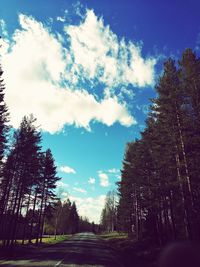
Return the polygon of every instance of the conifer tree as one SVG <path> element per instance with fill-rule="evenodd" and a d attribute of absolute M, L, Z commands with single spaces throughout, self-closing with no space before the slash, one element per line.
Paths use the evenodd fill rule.
<path fill-rule="evenodd" d="M 7 185 L 6 184 L 4 180 L 3 182 L 3 170 L 4 162 L 3 160 L 5 156 L 5 152 L 7 140 L 7 135 L 9 130 L 8 123 L 8 110 L 5 103 L 4 98 L 4 92 L 5 88 L 3 80 L 3 72 L 1 66 L 0 67 L 0 217 L 2 216 L 4 209 L 5 202 L 4 200 L 4 196 Z"/>
<path fill-rule="evenodd" d="M 41 138 L 40 134 L 34 125 L 35 119 L 31 116 L 29 117 L 24 117 L 18 130 L 15 131 L 13 141 L 12 148 L 8 156 L 4 171 L 3 182 L 7 185 L 6 190 L 6 202 L 4 205 L 4 215 L 9 214 L 9 219 L 7 225 L 7 230 L 4 232 L 7 233 L 7 245 L 13 245 L 15 241 L 17 230 L 18 220 L 21 215 L 23 206 L 26 201 L 30 202 L 31 189 L 34 183 L 35 178 L 38 174 L 38 154 L 40 150 L 40 145 L 39 145 Z"/>
<path fill-rule="evenodd" d="M 200 130 L 199 115 L 200 107 L 199 103 L 200 85 L 200 60 L 191 49 L 186 49 L 181 59 L 177 64 L 174 60 L 170 59 L 165 62 L 163 73 L 156 85 L 157 97 L 152 100 L 151 112 L 149 114 L 146 124 L 146 128 L 141 134 L 141 139 L 128 144 L 126 150 L 123 165 L 121 182 L 118 183 L 119 196 L 118 217 L 118 228 L 134 234 L 137 239 L 148 237 L 160 244 L 168 242 L 166 241 L 185 238 L 190 239 L 198 239 L 200 231 L 199 225 L 200 221 L 200 185 L 199 180 L 200 168 L 198 163 L 200 159 Z"/>
<path fill-rule="evenodd" d="M 76 206 L 75 202 L 73 202 L 71 207 L 69 217 L 70 233 L 73 234 L 77 232 L 78 232 L 79 226 L 79 217 Z"/>
<path fill-rule="evenodd" d="M 56 187 L 56 182 L 61 179 L 57 176 L 56 167 L 54 161 L 54 159 L 50 149 L 46 149 L 48 150 L 44 153 L 43 152 L 43 156 L 41 159 L 42 163 L 41 164 L 42 171 L 41 169 L 40 186 L 40 207 L 37 234 L 36 242 L 37 244 L 40 238 L 40 242 L 42 242 L 42 238 L 44 226 L 45 218 L 46 208 L 51 202 L 55 201 L 55 199 L 56 195 L 54 191 Z"/>

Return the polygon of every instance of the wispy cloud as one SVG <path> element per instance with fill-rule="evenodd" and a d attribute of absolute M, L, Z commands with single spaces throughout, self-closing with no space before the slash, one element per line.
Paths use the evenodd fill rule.
<path fill-rule="evenodd" d="M 68 192 L 67 189 L 69 188 L 69 184 L 67 184 L 61 181 L 58 181 L 56 184 L 57 187 L 56 188 L 57 196 L 62 198 L 63 194 L 66 196 L 64 197 L 68 196 Z"/>
<path fill-rule="evenodd" d="M 85 189 L 76 187 L 73 187 L 73 190 L 84 194 L 87 194 L 87 191 Z"/>
<path fill-rule="evenodd" d="M 88 183 L 91 184 L 95 184 L 95 178 L 90 177 L 88 180 Z"/>
<path fill-rule="evenodd" d="M 141 46 L 130 41 L 126 42 L 123 38 L 120 40 L 115 33 L 113 33 L 109 26 L 105 26 L 104 23 L 103 18 L 98 18 L 95 14 L 93 10 L 87 10 L 87 12 L 84 21 L 78 25 L 70 25 L 65 27 L 65 31 L 70 36 L 71 47 L 70 51 L 74 59 L 74 67 L 77 72 L 91 79 L 96 79 L 109 86 L 115 86 L 132 84 L 132 85 L 141 87 L 142 86 L 151 85 L 154 80 L 154 67 L 156 60 L 150 57 L 145 59 L 141 54 Z"/>
<path fill-rule="evenodd" d="M 68 173 L 75 174 L 76 174 L 76 171 L 72 168 L 68 166 L 62 166 L 58 169 L 62 172 L 66 173 L 70 174 Z"/>
<path fill-rule="evenodd" d="M 59 15 L 56 19 L 57 21 L 64 22 L 65 21 L 65 17 L 61 17 Z"/>
<path fill-rule="evenodd" d="M 113 168 L 111 169 L 109 169 L 108 172 L 114 174 L 119 173 L 121 171 L 119 169 Z"/>
<path fill-rule="evenodd" d="M 64 188 L 69 187 L 69 184 L 67 184 L 61 181 L 59 181 L 56 183 L 57 187 L 63 187 Z"/>
<path fill-rule="evenodd" d="M 6 24 L 4 20 L 2 19 L 0 19 L 0 28 L 2 33 L 4 37 L 8 37 L 8 33 L 6 28 Z"/>

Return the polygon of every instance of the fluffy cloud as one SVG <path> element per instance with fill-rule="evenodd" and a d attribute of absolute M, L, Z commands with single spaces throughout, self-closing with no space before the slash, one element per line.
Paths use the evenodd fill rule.
<path fill-rule="evenodd" d="M 70 51 L 75 63 L 74 68 L 76 72 L 81 74 L 81 79 L 83 75 L 91 79 L 96 79 L 109 86 L 127 85 L 130 84 L 136 86 L 143 86 L 152 85 L 154 78 L 154 66 L 156 62 L 155 59 L 151 58 L 144 59 L 141 54 L 141 45 L 135 44 L 131 41 L 127 43 L 124 39 L 119 40 L 116 34 L 112 32 L 109 26 L 105 26 L 102 18 L 99 19 L 94 13 L 93 10 L 87 10 L 86 16 L 83 22 L 78 25 L 70 25 L 65 27 L 65 31 L 70 38 L 71 47 L 71 51 Z"/>
<path fill-rule="evenodd" d="M 95 184 L 95 178 L 90 177 L 88 180 L 88 183 L 91 184 Z"/>
<path fill-rule="evenodd" d="M 95 223 L 99 223 L 100 219 L 101 212 L 104 206 L 106 197 L 105 195 L 101 195 L 95 198 L 89 197 L 82 197 L 84 198 L 79 197 L 69 196 L 69 197 L 71 201 L 75 201 L 80 216 L 87 217 L 91 222 L 94 221 Z M 66 195 L 66 199 L 68 196 L 69 195 Z"/>
<path fill-rule="evenodd" d="M 59 169 L 61 172 L 68 173 L 76 174 L 76 171 L 72 168 L 68 166 L 61 166 Z"/>
<path fill-rule="evenodd" d="M 141 55 L 141 48 L 130 42 L 126 44 L 124 40 L 118 40 L 117 36 L 112 32 L 108 26 L 104 26 L 103 19 L 98 19 L 92 10 L 86 12 L 85 19 L 77 26 L 69 25 L 65 26 L 65 31 L 68 35 L 68 39 L 60 34 L 53 34 L 50 28 L 30 17 L 23 15 L 19 15 L 19 21 L 21 28 L 16 30 L 13 35 L 9 37 L 9 43 L 4 40 L 2 63 L 4 71 L 4 78 L 6 86 L 5 99 L 8 106 L 12 125 L 17 128 L 23 116 L 31 113 L 37 118 L 37 122 L 40 126 L 42 130 L 54 133 L 62 130 L 65 125 L 74 125 L 77 127 L 83 127 L 89 130 L 91 121 L 96 121 L 104 124 L 110 126 L 117 122 L 124 126 L 128 127 L 137 122 L 129 113 L 126 103 L 114 93 L 105 95 L 102 99 L 96 95 L 89 92 L 87 88 L 80 87 L 80 79 L 93 80 L 105 84 L 105 88 L 130 84 L 140 86 L 144 86 L 152 83 L 153 79 L 153 67 L 156 61 L 152 59 L 143 59 Z M 1 25 L 5 28 L 5 23 L 1 20 Z"/>
<path fill-rule="evenodd" d="M 109 178 L 107 174 L 105 173 L 99 172 L 100 184 L 102 187 L 108 187 L 109 185 Z"/>

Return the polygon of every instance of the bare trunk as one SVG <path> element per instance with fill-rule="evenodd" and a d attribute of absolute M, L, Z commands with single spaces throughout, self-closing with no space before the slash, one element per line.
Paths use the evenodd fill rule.
<path fill-rule="evenodd" d="M 176 157 L 175 155 L 176 161 L 177 176 L 178 180 L 179 186 L 181 197 L 181 199 L 183 210 L 184 215 L 183 216 L 184 225 L 185 233 L 186 238 L 189 238 L 189 224 L 188 219 L 187 208 L 184 192 L 183 186 L 183 182 L 181 178 L 180 171 L 180 161 L 178 153 L 176 151 Z"/>
<path fill-rule="evenodd" d="M 42 239 L 44 228 L 45 215 L 47 200 L 47 196 L 45 199 L 43 212 L 42 217 L 41 223 L 40 236 L 40 243 L 42 243 Z"/>
<path fill-rule="evenodd" d="M 31 191 L 29 194 L 27 205 L 26 213 L 24 221 L 23 234 L 22 243 L 23 245 L 25 241 L 27 226 L 28 222 L 27 215 L 29 210 L 31 195 Z"/>
<path fill-rule="evenodd" d="M 169 194 L 170 206 L 170 215 L 171 219 L 172 229 L 174 240 L 176 239 L 177 235 L 176 231 L 176 227 L 174 215 L 173 202 L 173 193 L 171 189 Z"/>
<path fill-rule="evenodd" d="M 37 196 L 37 188 L 36 191 L 34 199 L 33 207 L 31 219 L 30 233 L 29 238 L 29 243 L 31 243 L 33 231 L 33 226 L 35 211 Z"/>
<path fill-rule="evenodd" d="M 186 155 L 185 149 L 185 145 L 183 140 L 183 136 L 182 132 L 181 127 L 180 117 L 178 113 L 178 111 L 176 108 L 177 123 L 179 134 L 181 149 L 181 150 L 183 157 L 184 168 L 185 172 L 185 176 L 186 178 L 188 191 L 190 199 L 191 204 L 193 207 L 193 203 L 192 192 L 191 183 L 189 173 L 187 160 Z"/>

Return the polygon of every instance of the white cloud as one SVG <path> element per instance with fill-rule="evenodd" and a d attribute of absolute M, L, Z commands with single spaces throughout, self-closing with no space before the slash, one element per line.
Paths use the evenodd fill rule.
<path fill-rule="evenodd" d="M 84 194 L 87 194 L 87 191 L 85 189 L 81 188 L 73 187 L 73 190 Z"/>
<path fill-rule="evenodd" d="M 2 19 L 0 19 L 0 28 L 3 36 L 9 37 L 8 36 L 8 34 L 5 21 Z"/>
<path fill-rule="evenodd" d="M 69 187 L 69 184 L 67 184 L 61 181 L 59 181 L 56 183 L 57 187 L 63 187 L 64 188 Z"/>
<path fill-rule="evenodd" d="M 88 183 L 91 184 L 95 184 L 95 178 L 90 177 L 88 180 Z"/>
<path fill-rule="evenodd" d="M 118 121 L 120 123 L 125 126 L 129 126 L 136 122 L 129 114 L 125 103 L 120 103 L 116 97 L 112 98 L 105 98 L 99 101 L 85 90 L 65 88 L 61 86 L 63 75 L 71 77 L 68 69 L 67 73 L 66 59 L 68 55 L 66 51 L 62 46 L 58 39 L 43 25 L 30 17 L 20 15 L 20 23 L 23 30 L 16 30 L 13 36 L 13 41 L 10 45 L 10 52 L 5 54 L 3 58 L 4 77 L 6 85 L 6 90 L 5 99 L 9 109 L 12 126 L 18 127 L 22 117 L 26 114 L 33 113 L 44 131 L 54 133 L 62 129 L 64 125 L 70 125 L 74 124 L 78 127 L 90 128 L 89 124 L 92 120 L 101 122 L 109 126 Z"/>
<path fill-rule="evenodd" d="M 9 42 L 7 38 L 8 38 L 8 34 L 5 21 L 2 19 L 0 19 L 0 30 L 1 34 L 0 37 L 1 35 L 0 42 L 0 46 L 1 50 L 0 57 L 6 53 L 7 53 L 9 46 Z"/>
<path fill-rule="evenodd" d="M 107 174 L 105 173 L 99 172 L 100 184 L 100 185 L 104 187 L 108 187 L 109 185 L 109 178 Z"/>
<path fill-rule="evenodd" d="M 56 20 L 61 22 L 65 22 L 65 17 L 61 17 L 59 15 L 56 19 Z"/>
<path fill-rule="evenodd" d="M 61 166 L 59 169 L 61 172 L 68 173 L 76 174 L 76 171 L 72 168 L 68 166 Z"/>
<path fill-rule="evenodd" d="M 71 46 L 71 53 L 75 63 L 74 70 L 80 74 L 80 78 L 84 76 L 94 80 L 95 78 L 108 86 L 126 85 L 131 84 L 135 86 L 143 86 L 152 85 L 154 78 L 154 66 L 156 62 L 155 59 L 151 58 L 144 59 L 141 54 L 141 45 L 135 44 L 131 41 L 127 42 L 123 39 L 119 40 L 116 34 L 112 32 L 109 26 L 105 26 L 103 19 L 96 16 L 93 10 L 87 10 L 86 16 L 84 21 L 78 25 L 71 25 L 65 26 L 65 31 L 70 38 Z"/>
<path fill-rule="evenodd" d="M 131 42 L 127 43 L 123 40 L 118 40 L 117 36 L 112 32 L 108 26 L 104 26 L 103 19 L 98 19 L 92 10 L 86 12 L 85 20 L 77 26 L 67 25 L 65 29 L 68 35 L 68 39 L 60 34 L 53 34 L 49 25 L 48 27 L 31 17 L 23 15 L 19 15 L 19 21 L 21 28 L 16 30 L 12 36 L 9 36 L 9 44 L 6 38 L 4 42 L 2 62 L 4 73 L 4 79 L 6 86 L 5 99 L 8 106 L 12 125 L 17 128 L 23 116 L 32 113 L 37 119 L 37 124 L 39 124 L 42 130 L 52 133 L 61 131 L 65 125 L 73 125 L 90 130 L 90 122 L 95 121 L 110 126 L 117 122 L 126 127 L 136 124 L 136 120 L 130 115 L 127 105 L 123 99 L 115 95 L 114 90 L 112 95 L 108 94 L 101 99 L 86 90 L 86 88 L 80 88 L 79 79 L 93 80 L 104 83 L 106 87 L 113 88 L 118 85 L 123 85 L 123 87 L 130 83 L 133 85 L 144 86 L 152 83 L 153 79 L 153 67 L 155 63 L 153 59 L 143 59 L 141 55 L 140 47 L 136 46 Z M 5 22 L 1 22 L 5 30 Z M 69 41 L 70 47 L 66 46 Z M 63 19 L 58 17 L 59 20 Z"/>
<path fill-rule="evenodd" d="M 101 212 L 104 206 L 106 197 L 105 195 L 101 195 L 95 198 L 91 197 L 82 197 L 84 198 L 79 197 L 69 196 L 70 200 L 75 202 L 76 203 L 79 215 L 83 217 L 85 216 L 88 217 L 91 222 L 94 221 L 95 223 L 99 223 L 100 219 Z M 68 196 L 69 195 L 66 195 L 66 199 Z"/>
<path fill-rule="evenodd" d="M 111 169 L 109 169 L 108 172 L 111 173 L 115 174 L 120 172 L 120 170 L 115 168 Z"/>
<path fill-rule="evenodd" d="M 68 194 L 67 189 L 69 188 L 69 184 L 67 184 L 61 181 L 58 181 L 56 184 L 57 188 L 56 186 L 56 193 L 57 197 L 62 197 L 64 194 L 65 198 Z"/>
<path fill-rule="evenodd" d="M 145 104 L 141 105 L 136 105 L 136 108 L 141 111 L 146 115 L 149 113 L 149 105 Z"/>

